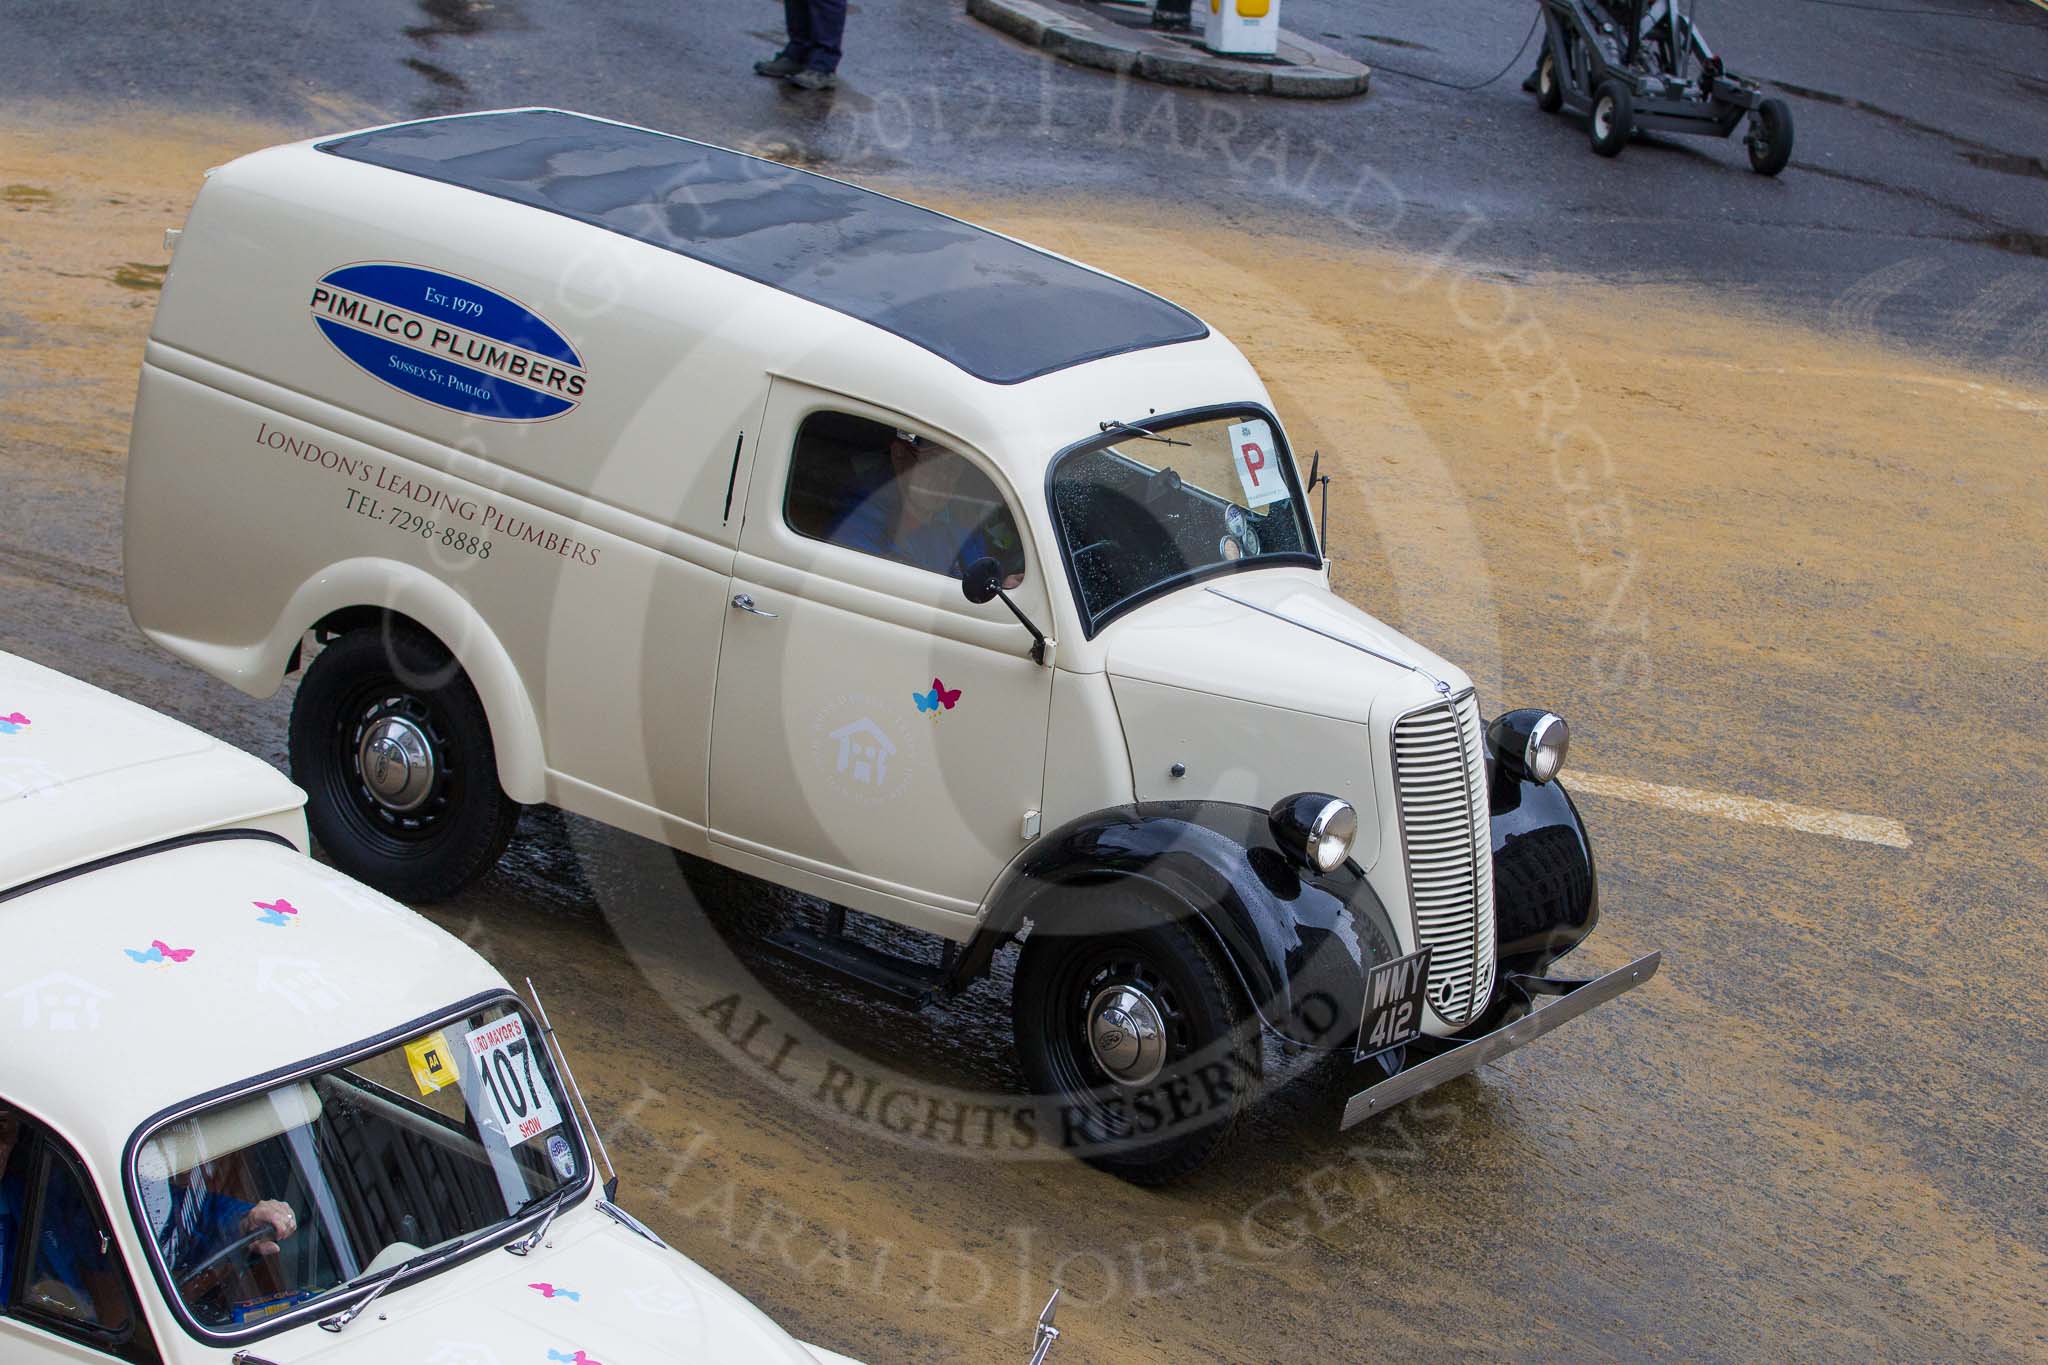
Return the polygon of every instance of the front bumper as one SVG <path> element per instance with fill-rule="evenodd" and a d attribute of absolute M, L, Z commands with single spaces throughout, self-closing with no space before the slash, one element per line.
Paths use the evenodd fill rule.
<path fill-rule="evenodd" d="M 1549 995 L 1558 997 L 1554 1004 L 1533 1009 L 1518 1019 L 1479 1037 L 1467 1039 L 1349 1097 L 1339 1129 L 1345 1129 L 1536 1039 L 1585 1012 L 1632 989 L 1653 977 L 1661 964 L 1661 952 L 1653 952 L 1627 965 L 1596 978 L 1580 980 L 1510 975 L 1502 985 L 1518 988 L 1528 996 Z"/>

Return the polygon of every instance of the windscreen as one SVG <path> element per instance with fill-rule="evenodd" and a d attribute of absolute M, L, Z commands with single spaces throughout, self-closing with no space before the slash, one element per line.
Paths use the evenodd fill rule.
<path fill-rule="evenodd" d="M 1292 461 L 1271 421 L 1260 412 L 1244 411 L 1184 420 L 1148 419 L 1142 432 L 1128 426 L 1068 452 L 1054 466 L 1050 482 L 1051 509 L 1090 633 L 1116 612 L 1154 593 L 1207 575 L 1267 563 L 1317 563 L 1315 544 Z"/>
<path fill-rule="evenodd" d="M 538 1029 L 513 1001 L 503 1000 L 351 1062 L 180 1118 L 151 1132 L 138 1146 L 130 1179 L 174 1295 L 200 1326 L 229 1332 L 393 1269 L 409 1259 L 483 1235 L 543 1198 L 582 1184 L 588 1159 L 564 1089 L 558 1083 Z"/>

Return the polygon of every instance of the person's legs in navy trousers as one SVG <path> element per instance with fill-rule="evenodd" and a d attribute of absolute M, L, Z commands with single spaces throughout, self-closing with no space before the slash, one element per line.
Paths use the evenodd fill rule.
<path fill-rule="evenodd" d="M 791 60 L 803 63 L 808 69 L 825 73 L 833 73 L 840 62 L 847 0 L 785 0 L 786 24 L 790 42 L 782 54 Z"/>

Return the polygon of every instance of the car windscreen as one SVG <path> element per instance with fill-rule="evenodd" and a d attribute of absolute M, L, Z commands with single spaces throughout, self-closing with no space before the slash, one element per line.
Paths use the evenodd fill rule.
<path fill-rule="evenodd" d="M 1143 429 L 1113 424 L 1106 437 L 1071 448 L 1054 463 L 1049 480 L 1049 502 L 1068 568 L 1090 636 L 1115 613 L 1160 592 L 1212 574 L 1272 563 L 1319 564 L 1314 537 L 1292 461 L 1274 424 L 1262 411 L 1247 409 L 1144 421 Z"/>
<path fill-rule="evenodd" d="M 177 1117 L 147 1132 L 135 1146 L 129 1179 L 165 1284 L 191 1321 L 203 1331 L 234 1333 L 392 1269 L 424 1253 L 479 1239 L 538 1201 L 583 1184 L 589 1160 L 564 1087 L 559 1084 L 539 1029 L 513 999 L 501 999 L 343 1063 Z"/>

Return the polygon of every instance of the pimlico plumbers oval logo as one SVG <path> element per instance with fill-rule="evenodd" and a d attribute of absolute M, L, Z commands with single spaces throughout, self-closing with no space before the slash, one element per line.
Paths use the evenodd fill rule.
<path fill-rule="evenodd" d="M 586 394 L 588 378 L 578 352 L 558 330 L 516 300 L 471 281 L 439 271 L 402 263 L 370 262 L 338 267 L 316 282 L 309 304 L 314 321 L 335 349 L 370 376 L 413 397 L 464 414 L 502 421 L 542 421 L 571 412 Z"/>

